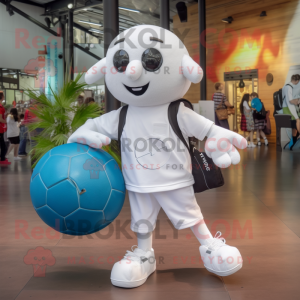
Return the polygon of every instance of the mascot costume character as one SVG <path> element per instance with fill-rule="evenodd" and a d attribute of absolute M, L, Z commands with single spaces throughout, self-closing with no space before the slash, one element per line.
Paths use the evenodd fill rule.
<path fill-rule="evenodd" d="M 121 136 L 121 153 L 123 174 L 128 192 L 131 210 L 131 230 L 137 233 L 137 247 L 127 252 L 122 260 L 114 265 L 111 274 L 112 285 L 125 288 L 132 288 L 142 285 L 156 269 L 155 255 L 152 246 L 152 235 L 160 208 L 164 210 L 176 229 L 190 228 L 200 243 L 200 254 L 207 270 L 221 276 L 231 275 L 242 267 L 241 254 L 237 248 L 227 245 L 218 232 L 214 238 L 205 223 L 193 190 L 194 178 L 192 174 L 190 153 L 171 128 L 168 118 L 168 108 L 170 103 L 183 97 L 192 83 L 199 83 L 203 75 L 202 69 L 190 56 L 185 46 L 172 32 L 156 26 L 140 25 L 124 31 L 115 38 L 110 45 L 106 56 L 93 66 L 85 75 L 86 83 L 91 84 L 104 77 L 107 87 L 115 98 L 128 105 L 126 119 Z M 247 142 L 242 136 L 217 126 L 181 103 L 177 115 L 178 124 L 186 141 L 192 136 L 200 140 L 207 138 L 205 149 L 206 153 L 216 165 L 224 168 L 240 162 L 240 155 L 234 146 L 242 149 L 246 148 Z M 81 142 L 93 147 L 101 147 L 110 143 L 111 139 L 118 140 L 118 132 L 121 107 L 87 122 L 69 137 L 68 143 Z"/>

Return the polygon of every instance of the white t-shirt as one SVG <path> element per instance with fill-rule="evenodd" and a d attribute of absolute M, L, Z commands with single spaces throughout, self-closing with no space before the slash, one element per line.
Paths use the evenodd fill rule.
<path fill-rule="evenodd" d="M 288 107 L 291 113 L 294 117 L 295 119 L 299 119 L 296 109 L 296 106 L 288 102 L 294 99 L 293 94 L 293 89 L 294 85 L 291 83 L 290 83 L 286 85 L 282 88 L 282 95 L 284 99 L 282 107 Z"/>
<path fill-rule="evenodd" d="M 163 105 L 150 107 L 139 107 L 129 106 L 126 119 L 126 123 L 121 137 L 122 151 L 122 166 L 126 187 L 129 191 L 144 193 L 166 191 L 193 185 L 194 181 L 192 174 L 190 154 L 185 146 L 178 138 L 170 126 L 168 119 L 168 104 Z M 186 140 L 190 137 L 194 136 L 202 141 L 214 123 L 181 104 L 177 116 L 179 126 Z M 116 110 L 94 119 L 99 132 L 114 140 L 118 140 L 118 128 L 120 109 Z"/>
<path fill-rule="evenodd" d="M 248 110 L 250 110 L 250 108 L 247 102 L 245 101 L 244 100 L 243 107 L 246 108 Z"/>
<path fill-rule="evenodd" d="M 20 130 L 18 126 L 18 121 L 15 121 L 13 117 L 8 116 L 7 119 L 7 136 L 8 138 L 13 137 L 15 137 L 19 136 Z"/>

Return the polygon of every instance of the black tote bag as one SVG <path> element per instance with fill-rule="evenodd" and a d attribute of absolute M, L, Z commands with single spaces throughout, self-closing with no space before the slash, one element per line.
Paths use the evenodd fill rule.
<path fill-rule="evenodd" d="M 220 168 L 215 165 L 212 159 L 207 156 L 205 152 L 199 152 L 193 145 L 190 138 L 189 141 L 189 146 L 183 136 L 177 121 L 177 116 L 180 103 L 183 103 L 187 108 L 193 109 L 192 105 L 189 101 L 184 99 L 180 99 L 171 103 L 168 109 L 168 115 L 170 124 L 173 130 L 178 137 L 188 149 L 191 156 L 192 166 L 192 173 L 195 182 L 193 186 L 195 193 L 199 193 L 209 189 L 212 189 L 220 187 L 224 185 L 224 179 Z"/>

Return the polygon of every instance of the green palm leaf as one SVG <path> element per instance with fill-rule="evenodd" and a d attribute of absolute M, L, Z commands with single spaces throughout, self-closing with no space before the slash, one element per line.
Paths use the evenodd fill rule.
<path fill-rule="evenodd" d="M 72 131 L 74 131 L 85 123 L 86 120 L 90 118 L 94 118 L 99 116 L 104 113 L 103 112 L 99 106 L 95 103 L 93 103 L 87 106 L 85 106 L 83 105 L 76 109 L 71 125 Z"/>
<path fill-rule="evenodd" d="M 79 82 L 83 74 L 78 74 L 74 80 L 67 80 L 61 89 L 56 93 L 50 86 L 51 95 L 40 94 L 34 90 L 28 90 L 25 92 L 30 98 L 35 100 L 35 104 L 30 110 L 36 117 L 33 122 L 27 125 L 32 137 L 34 145 L 31 151 L 32 158 L 34 162 L 33 168 L 41 158 L 50 150 L 60 145 L 67 143 L 68 137 L 76 130 L 85 123 L 88 119 L 98 117 L 104 113 L 103 107 L 99 107 L 96 103 L 88 105 L 77 106 L 77 97 L 83 92 L 87 84 Z M 110 146 L 102 148 L 109 153 L 115 158 L 119 165 L 121 164 L 120 155 L 118 148 L 114 143 Z M 34 136 L 37 129 L 43 130 L 38 135 Z"/>

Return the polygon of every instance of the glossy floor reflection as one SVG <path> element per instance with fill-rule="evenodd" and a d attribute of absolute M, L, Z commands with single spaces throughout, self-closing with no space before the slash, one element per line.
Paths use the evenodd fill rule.
<path fill-rule="evenodd" d="M 161 210 L 154 237 L 154 247 L 158 264 L 157 270 L 142 287 L 131 290 L 119 289 L 110 284 L 110 271 L 114 262 L 120 259 L 130 247 L 136 243 L 135 236 L 129 229 L 130 209 L 127 198 L 121 213 L 116 221 L 102 231 L 89 236 L 73 237 L 57 234 L 49 230 L 36 214 L 31 204 L 29 186 L 31 173 L 29 159 L 13 162 L 10 167 L 0 167 L 0 300 L 17 299 L 104 299 L 253 299 L 299 299 L 300 291 L 299 279 L 300 257 L 300 153 L 276 153 L 275 146 L 247 149 L 241 152 L 242 160 L 240 166 L 233 166 L 223 172 L 226 183 L 224 187 L 197 195 L 197 199 L 207 222 L 212 232 L 221 231 L 229 244 L 238 247 L 244 259 L 244 266 L 239 272 L 231 276 L 222 278 L 211 274 L 204 268 L 199 256 L 198 243 L 189 229 L 176 231 L 167 219 L 165 213 Z M 51 250 L 56 263 L 37 270 L 34 264 L 25 264 L 24 258 L 30 250 L 39 246 Z M 34 277 L 34 270 L 38 274 L 45 277 Z"/>

